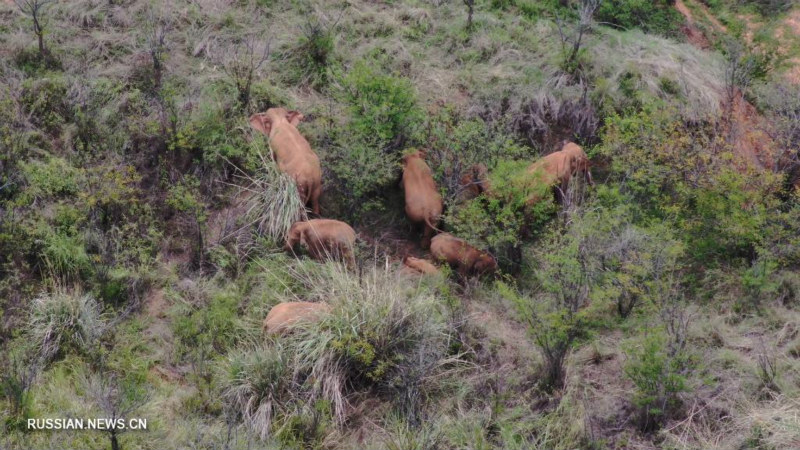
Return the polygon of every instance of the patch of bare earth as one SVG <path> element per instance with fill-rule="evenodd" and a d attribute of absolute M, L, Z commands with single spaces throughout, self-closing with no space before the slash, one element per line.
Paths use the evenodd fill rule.
<path fill-rule="evenodd" d="M 677 0 L 675 4 L 676 9 L 685 17 L 686 21 L 685 25 L 682 27 L 682 31 L 685 35 L 690 43 L 698 48 L 707 49 L 711 47 L 710 43 L 703 33 L 696 26 L 692 13 L 682 0 Z"/>
<path fill-rule="evenodd" d="M 741 93 L 737 92 L 730 106 L 722 105 L 728 116 L 724 124 L 735 154 L 748 164 L 760 169 L 773 167 L 773 157 L 775 150 L 775 144 L 769 133 L 769 123 L 760 115 L 755 107 L 747 101 Z M 695 19 L 691 11 L 683 0 L 676 0 L 675 8 L 685 17 L 687 24 L 683 29 L 690 43 L 699 48 L 707 50 L 710 46 L 710 41 L 695 25 Z M 715 30 L 723 33 L 727 32 L 727 28 L 717 19 L 713 16 L 708 7 L 695 1 L 692 5 L 698 8 Z"/>

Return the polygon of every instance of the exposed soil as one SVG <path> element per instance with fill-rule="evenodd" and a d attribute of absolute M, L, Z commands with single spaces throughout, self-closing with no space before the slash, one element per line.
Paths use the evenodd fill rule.
<path fill-rule="evenodd" d="M 746 162 L 761 169 L 773 167 L 773 159 L 775 144 L 768 132 L 769 124 L 758 112 L 756 108 L 746 100 L 741 92 L 736 92 L 730 106 L 723 104 L 722 109 L 728 116 L 724 124 L 724 130 L 733 146 L 734 153 L 738 155 Z M 701 49 L 706 50 L 710 48 L 710 40 L 695 25 L 696 21 L 691 11 L 683 0 L 677 0 L 675 5 L 677 10 L 686 18 L 687 25 L 683 28 L 688 40 L 693 45 Z M 705 19 L 719 32 L 727 32 L 727 28 L 715 18 L 705 5 L 696 2 L 691 4 L 700 9 L 703 13 Z"/>
<path fill-rule="evenodd" d="M 696 27 L 692 13 L 682 0 L 677 0 L 675 4 L 676 9 L 686 18 L 686 24 L 681 28 L 690 43 L 698 48 L 707 49 L 711 47 L 710 43 L 703 33 Z"/>

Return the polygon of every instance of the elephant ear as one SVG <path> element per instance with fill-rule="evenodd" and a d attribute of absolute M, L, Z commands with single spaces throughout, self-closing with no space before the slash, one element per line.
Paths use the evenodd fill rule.
<path fill-rule="evenodd" d="M 272 122 L 265 113 L 260 113 L 252 115 L 249 119 L 249 124 L 255 129 L 268 136 L 269 136 L 272 126 Z"/>
<path fill-rule="evenodd" d="M 290 124 L 291 124 L 296 127 L 304 118 L 305 116 L 301 113 L 299 111 L 293 110 L 287 112 L 286 117 Z"/>

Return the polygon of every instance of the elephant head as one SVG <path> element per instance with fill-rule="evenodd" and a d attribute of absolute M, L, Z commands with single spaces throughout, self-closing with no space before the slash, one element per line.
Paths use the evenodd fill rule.
<path fill-rule="evenodd" d="M 284 108 L 269 108 L 266 112 L 254 114 L 249 118 L 249 122 L 252 127 L 264 134 L 269 136 L 273 127 L 274 126 L 282 121 L 285 121 L 295 127 L 302 121 L 305 116 L 300 112 L 293 110 L 289 111 Z"/>
<path fill-rule="evenodd" d="M 487 274 L 492 274 L 498 271 L 498 265 L 494 257 L 487 253 L 481 253 L 476 259 L 473 265 L 472 269 L 473 273 L 482 275 Z"/>

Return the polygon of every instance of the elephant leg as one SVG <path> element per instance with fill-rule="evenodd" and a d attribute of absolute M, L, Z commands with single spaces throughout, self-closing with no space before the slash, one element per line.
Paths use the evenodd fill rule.
<path fill-rule="evenodd" d="M 426 224 L 424 224 L 423 227 L 424 228 L 423 232 L 423 236 L 421 246 L 424 249 L 429 249 L 430 247 L 432 237 L 434 233 L 433 228 Z"/>
<path fill-rule="evenodd" d="M 321 215 L 320 214 L 319 201 L 322 191 L 321 185 L 316 185 L 313 189 L 311 197 L 312 212 L 317 216 Z"/>

